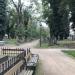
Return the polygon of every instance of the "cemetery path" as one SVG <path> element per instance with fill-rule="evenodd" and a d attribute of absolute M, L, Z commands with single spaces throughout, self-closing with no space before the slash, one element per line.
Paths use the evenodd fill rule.
<path fill-rule="evenodd" d="M 44 72 L 44 75 L 75 75 L 75 60 L 67 56 L 66 54 L 62 53 L 60 49 L 43 49 L 45 50 L 41 49 L 36 49 L 36 50 L 32 52 L 37 53 L 38 53 L 40 57 L 40 59 L 42 63 L 42 68 Z"/>
<path fill-rule="evenodd" d="M 31 52 L 37 54 L 39 54 L 40 59 L 42 63 L 42 67 L 44 74 L 45 75 L 75 75 L 75 60 L 67 56 L 66 54 L 62 53 L 62 50 L 61 52 L 62 49 L 37 49 L 32 46 L 36 46 L 38 42 L 38 39 L 37 41 L 33 41 L 33 42 L 21 45 L 18 47 L 24 47 L 22 48 L 26 47 L 24 48 L 29 47 L 31 48 Z"/>
<path fill-rule="evenodd" d="M 75 60 L 74 59 L 67 56 L 66 54 L 62 53 L 62 50 L 61 52 L 62 49 L 37 49 L 33 47 L 36 45 L 37 45 L 38 41 L 39 40 L 35 41 L 34 41 L 30 43 L 23 44 L 19 46 L 16 47 L 23 48 L 29 48 L 27 47 L 31 48 L 31 52 L 37 54 L 39 54 L 40 59 L 42 63 L 42 67 L 44 74 L 45 75 L 75 75 Z"/>

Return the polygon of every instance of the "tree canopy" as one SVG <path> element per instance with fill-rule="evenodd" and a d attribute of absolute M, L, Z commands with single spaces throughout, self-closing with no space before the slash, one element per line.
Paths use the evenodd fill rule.
<path fill-rule="evenodd" d="M 6 0 L 0 0 L 0 11 L 1 9 L 0 14 L 0 40 L 2 40 L 5 34 L 6 27 L 5 23 L 6 25 Z"/>
<path fill-rule="evenodd" d="M 69 13 L 67 7 L 67 3 L 65 1 L 61 0 L 42 0 L 43 6 L 43 11 L 44 9 L 43 13 L 45 14 L 43 14 L 46 21 L 50 29 L 50 37 L 58 39 L 58 38 L 61 39 L 67 38 L 69 35 L 69 27 L 68 14 Z"/>

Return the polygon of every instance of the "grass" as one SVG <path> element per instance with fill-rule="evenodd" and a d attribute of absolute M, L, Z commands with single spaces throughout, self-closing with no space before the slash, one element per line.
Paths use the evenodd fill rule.
<path fill-rule="evenodd" d="M 36 48 L 61 48 L 64 46 L 60 44 L 61 45 L 51 45 L 51 46 L 47 43 L 43 43 L 42 42 L 41 47 L 39 46 L 41 45 L 37 44 Z"/>
<path fill-rule="evenodd" d="M 9 44 L 16 45 L 17 42 L 16 39 L 7 39 L 6 42 L 6 44 Z"/>
<path fill-rule="evenodd" d="M 41 45 L 37 44 L 36 48 L 47 48 L 49 47 L 48 43 L 43 43 L 42 42 L 41 47 L 39 46 Z"/>
<path fill-rule="evenodd" d="M 41 47 L 40 47 L 39 43 L 36 47 L 37 48 L 75 48 L 75 41 L 67 40 L 62 40 L 64 41 L 59 41 L 58 40 L 57 45 L 48 46 L 50 45 L 47 43 L 42 43 Z"/>
<path fill-rule="evenodd" d="M 42 64 L 40 60 L 38 64 L 34 75 L 44 75 L 44 73 L 42 69 Z"/>
<path fill-rule="evenodd" d="M 62 51 L 65 53 L 73 57 L 75 57 L 75 51 Z"/>

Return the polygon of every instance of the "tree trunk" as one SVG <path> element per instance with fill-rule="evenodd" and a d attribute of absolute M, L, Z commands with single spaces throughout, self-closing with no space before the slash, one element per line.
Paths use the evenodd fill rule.
<path fill-rule="evenodd" d="M 50 31 L 49 41 L 49 45 L 53 45 L 57 44 L 57 39 L 53 34 L 52 32 L 51 34 L 51 29 Z M 48 28 L 50 29 L 50 27 Z"/>

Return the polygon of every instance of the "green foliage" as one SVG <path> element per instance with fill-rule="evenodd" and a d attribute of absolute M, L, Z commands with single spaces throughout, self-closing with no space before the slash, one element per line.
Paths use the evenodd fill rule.
<path fill-rule="evenodd" d="M 67 4 L 63 0 L 42 0 L 43 3 L 43 9 L 45 10 L 43 12 L 44 13 L 44 17 L 46 19 L 46 21 L 50 29 L 50 35 L 51 35 L 51 37 L 56 37 L 58 39 L 58 37 L 60 37 L 60 39 L 67 38 L 69 36 L 69 21 L 68 21 L 68 10 L 67 10 Z M 65 5 L 63 6 L 63 5 Z M 64 7 L 64 8 L 63 8 Z"/>
<path fill-rule="evenodd" d="M 61 17 L 62 28 L 61 26 L 60 28 L 60 32 L 63 32 L 59 35 L 62 36 L 63 38 L 67 38 L 69 35 L 69 17 L 68 19 L 69 15 L 69 7 L 67 2 L 65 1 L 67 0 L 62 0 L 60 4 L 59 13 Z"/>
<path fill-rule="evenodd" d="M 16 31 L 15 31 L 17 24 L 17 14 L 15 10 L 16 9 L 10 9 L 8 14 L 7 17 L 7 26 L 6 33 L 8 34 L 9 38 L 15 38 L 16 36 Z"/>
<path fill-rule="evenodd" d="M 5 23 L 6 25 L 6 0 L 0 0 L 0 40 L 2 40 L 5 33 L 6 28 Z"/>
<path fill-rule="evenodd" d="M 19 40 L 25 39 L 26 42 L 28 38 L 29 39 L 38 38 L 40 33 L 40 30 L 38 30 L 37 25 L 37 21 L 33 18 L 35 17 L 30 16 L 33 14 L 28 10 L 30 9 L 24 9 L 20 10 L 23 12 L 19 15 L 21 15 L 21 18 L 18 17 L 18 13 L 17 9 L 16 9 L 12 8 L 8 7 L 9 9 L 9 13 L 7 15 L 7 30 L 6 31 L 9 36 L 9 38 L 16 38 L 21 39 Z M 16 8 L 15 5 L 17 6 L 16 2 L 14 5 L 15 8 Z M 21 19 L 21 20 L 20 21 L 20 19 Z M 19 21 L 21 22 L 18 22 Z M 19 24 L 19 25 L 18 26 L 18 24 Z"/>
<path fill-rule="evenodd" d="M 47 37 L 49 34 L 48 28 L 46 29 L 45 27 L 41 27 L 41 34 L 42 38 L 45 38 L 43 39 L 47 38 Z"/>
<path fill-rule="evenodd" d="M 24 35 L 24 28 L 21 26 L 22 27 L 18 28 L 17 27 L 16 34 L 20 40 Z"/>
<path fill-rule="evenodd" d="M 23 25 L 24 29 L 24 32 L 25 40 L 27 40 L 29 34 L 28 29 L 28 24 L 31 17 L 31 16 L 27 10 L 23 10 L 24 23 L 24 27 Z"/>

